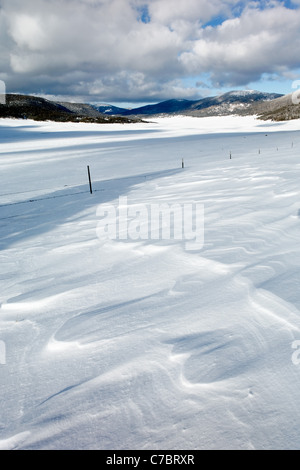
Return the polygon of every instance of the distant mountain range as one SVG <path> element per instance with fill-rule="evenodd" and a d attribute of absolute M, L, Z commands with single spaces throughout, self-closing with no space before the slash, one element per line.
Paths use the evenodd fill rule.
<path fill-rule="evenodd" d="M 284 95 L 247 90 L 245 91 L 232 91 L 219 96 L 210 97 L 195 101 L 179 99 L 174 99 L 151 105 L 130 109 L 119 108 L 108 104 L 95 105 L 82 103 L 56 102 L 33 96 L 21 95 L 6 95 L 6 105 L 0 105 L 0 117 L 26 118 L 43 121 L 43 120 L 104 123 L 124 122 L 141 122 L 142 120 L 162 116 L 169 116 L 184 115 L 198 117 L 237 115 L 256 115 L 261 119 L 268 120 L 281 121 L 300 118 L 300 104 L 293 104 L 292 95 Z"/>
<path fill-rule="evenodd" d="M 145 106 L 129 110 L 128 109 L 114 108 L 111 106 L 105 105 L 94 107 L 99 111 L 108 115 L 112 115 L 116 114 L 124 116 L 158 116 L 164 114 L 182 114 L 202 117 L 206 116 L 210 116 L 234 114 L 249 114 L 248 110 L 254 103 L 273 100 L 283 96 L 283 95 L 271 93 L 263 93 L 255 91 L 233 91 L 220 96 L 205 98 L 197 101 L 183 100 L 177 100 L 175 99 L 162 102 L 157 104 Z"/>
<path fill-rule="evenodd" d="M 101 113 L 89 104 L 66 103 L 54 102 L 40 97 L 14 94 L 6 94 L 6 104 L 0 104 L 0 117 L 6 117 L 20 119 L 32 119 L 38 121 L 46 121 L 46 120 L 62 122 L 79 122 L 102 123 L 127 123 L 140 121 L 140 119 L 131 119 L 124 116 L 106 115 Z"/>
<path fill-rule="evenodd" d="M 283 121 L 295 119 L 299 119 L 300 118 L 300 91 L 297 95 L 291 94 L 282 96 L 277 99 L 270 101 L 268 101 L 258 104 L 256 108 L 252 109 L 259 115 L 259 118 L 264 120 Z M 296 98 L 295 102 L 299 104 L 295 104 L 293 98 Z"/>

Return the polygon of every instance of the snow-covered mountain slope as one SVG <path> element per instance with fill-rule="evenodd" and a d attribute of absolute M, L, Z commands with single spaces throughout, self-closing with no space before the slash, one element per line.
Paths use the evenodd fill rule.
<path fill-rule="evenodd" d="M 89 104 L 81 103 L 56 102 L 35 96 L 11 94 L 7 93 L 5 103 L 0 104 L 0 118 L 31 119 L 39 122 L 44 121 L 67 122 L 111 123 L 127 123 L 131 121 L 124 117 L 117 117 L 104 115 Z"/>
<path fill-rule="evenodd" d="M 205 117 L 229 115 L 233 114 L 252 115 L 256 115 L 256 108 L 253 110 L 253 105 L 260 103 L 266 103 L 277 98 L 283 96 L 275 93 L 264 93 L 252 90 L 246 90 L 242 91 L 233 91 L 217 96 L 208 97 L 195 101 L 186 100 L 182 99 L 178 100 L 174 99 L 129 110 L 121 110 L 120 113 L 125 116 L 133 116 L 154 115 L 158 116 L 169 115 L 190 115 L 200 117 Z M 114 110 L 110 114 L 116 114 Z"/>
<path fill-rule="evenodd" d="M 93 108 L 97 110 L 99 112 L 103 114 L 112 115 L 116 115 L 124 113 L 128 111 L 127 109 L 118 107 L 112 105 L 106 104 L 102 103 L 104 104 L 93 105 Z"/>
<path fill-rule="evenodd" d="M 111 125 L 42 123 L 7 120 L 0 120 L 0 280 L 0 353 L 0 449 L 299 449 L 300 366 L 297 353 L 300 337 L 299 158 L 300 136 L 296 121 L 278 124 L 258 121 L 252 117 L 160 119 L 151 124 Z M 183 240 L 129 237 L 123 240 L 108 239 L 99 229 L 103 210 L 118 207 L 120 197 L 132 208 L 146 209 L 156 204 L 204 204 L 204 246 L 191 251 Z M 91 169 L 94 193 L 89 193 L 86 170 L 88 164 Z M 138 221 L 147 223 L 145 218 L 137 215 Z M 185 169 L 180 168 L 184 157 Z"/>

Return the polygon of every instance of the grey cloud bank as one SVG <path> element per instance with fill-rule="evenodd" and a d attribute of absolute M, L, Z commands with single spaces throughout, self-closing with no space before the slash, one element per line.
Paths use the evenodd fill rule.
<path fill-rule="evenodd" d="M 2 0 L 0 8 L 0 79 L 6 82 L 8 91 L 28 93 L 39 93 L 81 98 L 85 100 L 148 102 L 172 98 L 199 99 L 204 81 L 208 88 L 246 86 L 251 82 L 259 80 L 266 74 L 279 79 L 298 78 L 297 71 L 300 67 L 300 57 L 298 53 L 300 44 L 300 2 L 263 1 L 259 2 L 188 0 L 42 0 Z"/>

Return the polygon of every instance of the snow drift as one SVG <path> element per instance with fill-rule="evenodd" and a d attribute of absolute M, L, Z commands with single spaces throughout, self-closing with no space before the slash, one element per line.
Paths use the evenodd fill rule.
<path fill-rule="evenodd" d="M 299 445 L 300 370 L 293 357 L 295 342 L 300 339 L 299 166 L 300 133 L 295 122 L 277 124 L 263 123 L 251 118 L 228 117 L 203 119 L 183 118 L 159 119 L 151 124 L 119 125 L 58 124 L 1 120 L 0 125 L 1 152 L 0 237 L 0 339 L 6 347 L 5 364 L 0 364 L 0 449 L 298 449 Z M 202 249 L 190 253 L 181 240 L 114 240 L 97 238 L 97 210 L 101 204 L 116 204 L 121 195 L 133 204 L 198 202 L 205 206 L 205 241 Z M 90 196 L 86 172 L 86 165 L 91 166 L 94 193 Z M 182 157 L 185 161 L 185 169 L 180 168 Z"/>

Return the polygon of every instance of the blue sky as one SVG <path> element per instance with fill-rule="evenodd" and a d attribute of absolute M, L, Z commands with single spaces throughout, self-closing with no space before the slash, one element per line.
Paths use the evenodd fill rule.
<path fill-rule="evenodd" d="M 266 0 L 260 1 L 218 0 L 27 0 L 0 0 L 0 80 L 5 81 L 8 92 L 34 94 L 71 101 L 100 102 L 121 105 L 136 106 L 175 98 L 182 99 L 198 99 L 232 90 L 249 89 L 287 94 L 293 91 L 292 83 L 300 78 L 300 0 Z"/>

